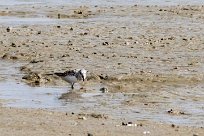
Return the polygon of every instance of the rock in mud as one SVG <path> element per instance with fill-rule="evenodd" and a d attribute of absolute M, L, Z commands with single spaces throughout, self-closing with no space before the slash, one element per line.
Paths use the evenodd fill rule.
<path fill-rule="evenodd" d="M 93 136 L 93 134 L 89 133 L 88 132 L 87 136 Z"/>
<path fill-rule="evenodd" d="M 170 109 L 170 110 L 166 112 L 173 115 L 184 115 L 185 113 L 181 111 Z"/>
<path fill-rule="evenodd" d="M 137 126 L 137 124 L 135 124 L 132 122 L 130 122 L 126 123 L 122 122 L 122 126 Z"/>
<path fill-rule="evenodd" d="M 11 47 L 16 47 L 16 45 L 17 44 L 13 43 L 12 42 Z"/>
<path fill-rule="evenodd" d="M 99 89 L 101 90 L 100 91 L 103 93 L 108 93 L 108 88 L 104 87 L 103 87 Z"/>
<path fill-rule="evenodd" d="M 15 60 L 19 59 L 18 58 L 17 56 L 10 56 L 10 59 Z"/>
<path fill-rule="evenodd" d="M 83 116 L 82 117 L 78 117 L 78 119 L 85 120 L 87 120 L 87 118 Z"/>
<path fill-rule="evenodd" d="M 1 58 L 3 59 L 7 59 L 8 57 L 8 53 L 5 53 Z"/>
<path fill-rule="evenodd" d="M 109 79 L 108 75 L 104 75 L 103 74 L 99 75 L 99 78 L 102 80 L 108 80 Z"/>
<path fill-rule="evenodd" d="M 39 85 L 41 81 L 41 77 L 42 78 L 40 74 L 34 72 L 30 72 L 30 73 L 22 77 L 22 79 L 24 79 L 28 81 L 30 83 L 37 85 Z"/>
<path fill-rule="evenodd" d="M 9 32 L 12 30 L 12 27 L 7 27 L 6 31 Z"/>
<path fill-rule="evenodd" d="M 93 113 L 89 115 L 94 118 L 102 118 L 107 119 L 109 117 L 103 114 L 99 114 Z"/>

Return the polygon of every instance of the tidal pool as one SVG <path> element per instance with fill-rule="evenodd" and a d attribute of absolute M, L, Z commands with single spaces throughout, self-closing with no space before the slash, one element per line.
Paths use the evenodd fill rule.
<path fill-rule="evenodd" d="M 78 90 L 71 91 L 69 87 L 65 86 L 48 86 L 32 87 L 20 81 L 23 75 L 19 70 L 19 67 L 25 63 L 18 62 L 10 62 L 2 60 L 0 62 L 0 98 L 4 102 L 1 104 L 5 107 L 28 108 L 37 108 L 42 109 L 62 111 L 71 112 L 94 112 L 98 113 L 111 115 L 111 117 L 132 120 L 151 120 L 177 124 L 189 126 L 204 126 L 204 86 L 203 84 L 192 87 L 184 86 L 186 87 L 176 87 L 170 86 L 158 92 L 151 91 L 147 92 L 133 93 L 104 93 L 100 92 L 100 87 L 104 86 L 101 84 L 97 84 L 87 87 L 88 92 L 82 92 Z M 174 114 L 174 115 L 167 113 L 171 109 L 181 111 L 185 114 Z M 123 103 L 129 100 L 134 100 L 134 105 L 127 105 Z M 58 99 L 63 95 L 67 95 L 67 98 Z M 79 88 L 79 85 L 76 86 Z"/>

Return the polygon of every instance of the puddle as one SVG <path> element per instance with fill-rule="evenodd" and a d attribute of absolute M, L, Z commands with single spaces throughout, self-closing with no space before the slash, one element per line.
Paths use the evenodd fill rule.
<path fill-rule="evenodd" d="M 1 61 L 0 62 L 0 77 L 4 79 L 0 81 L 0 99 L 6 100 L 1 104 L 7 107 L 30 108 L 36 108 L 54 110 L 72 112 L 91 112 L 102 113 L 110 115 L 115 118 L 123 118 L 131 120 L 152 120 L 183 125 L 192 126 L 204 126 L 204 85 L 195 86 L 190 88 L 188 86 L 184 87 L 172 87 L 170 86 L 160 91 L 140 92 L 132 94 L 128 93 L 102 93 L 98 90 L 103 85 L 95 85 L 88 87 L 90 91 L 86 92 L 80 92 L 76 90 L 70 93 L 69 88 L 62 86 L 58 86 L 48 87 L 44 86 L 40 87 L 31 87 L 19 81 L 19 80 L 23 75 L 18 71 L 18 67 L 22 65 L 21 63 Z M 171 109 L 181 111 L 185 113 L 184 115 L 171 115 L 166 112 Z M 128 100 L 134 100 L 134 105 L 127 105 L 123 103 Z M 68 95 L 68 99 L 58 99 L 63 95 Z"/>
<path fill-rule="evenodd" d="M 57 24 L 58 20 L 57 22 L 57 19 L 43 18 L 24 18 L 16 17 L 4 16 L 0 16 L 0 24 L 3 25 L 1 24 L 10 25 L 24 25 L 29 24 L 29 25 L 44 24 Z"/>

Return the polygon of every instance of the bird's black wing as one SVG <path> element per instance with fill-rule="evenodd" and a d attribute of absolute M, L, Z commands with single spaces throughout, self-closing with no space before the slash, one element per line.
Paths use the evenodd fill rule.
<path fill-rule="evenodd" d="M 63 77 L 68 75 L 73 76 L 77 75 L 76 74 L 76 71 L 72 70 L 67 70 L 69 71 L 66 71 L 62 73 L 58 72 L 53 74 L 56 74 L 58 76 Z"/>
<path fill-rule="evenodd" d="M 65 71 L 64 74 L 65 76 L 70 75 L 71 76 L 75 76 L 76 75 L 76 71 L 72 70 L 68 70 L 70 71 Z"/>

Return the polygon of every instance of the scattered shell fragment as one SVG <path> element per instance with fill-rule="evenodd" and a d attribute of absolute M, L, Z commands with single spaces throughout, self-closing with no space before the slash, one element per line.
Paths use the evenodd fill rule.
<path fill-rule="evenodd" d="M 134 124 L 131 122 L 126 123 L 122 122 L 122 126 L 139 126 L 136 124 Z"/>
<path fill-rule="evenodd" d="M 149 134 L 150 134 L 150 131 L 144 131 L 143 134 L 146 134 L 144 135 Z"/>
<path fill-rule="evenodd" d="M 79 117 L 78 118 L 78 119 L 87 120 L 87 118 L 83 116 Z"/>

